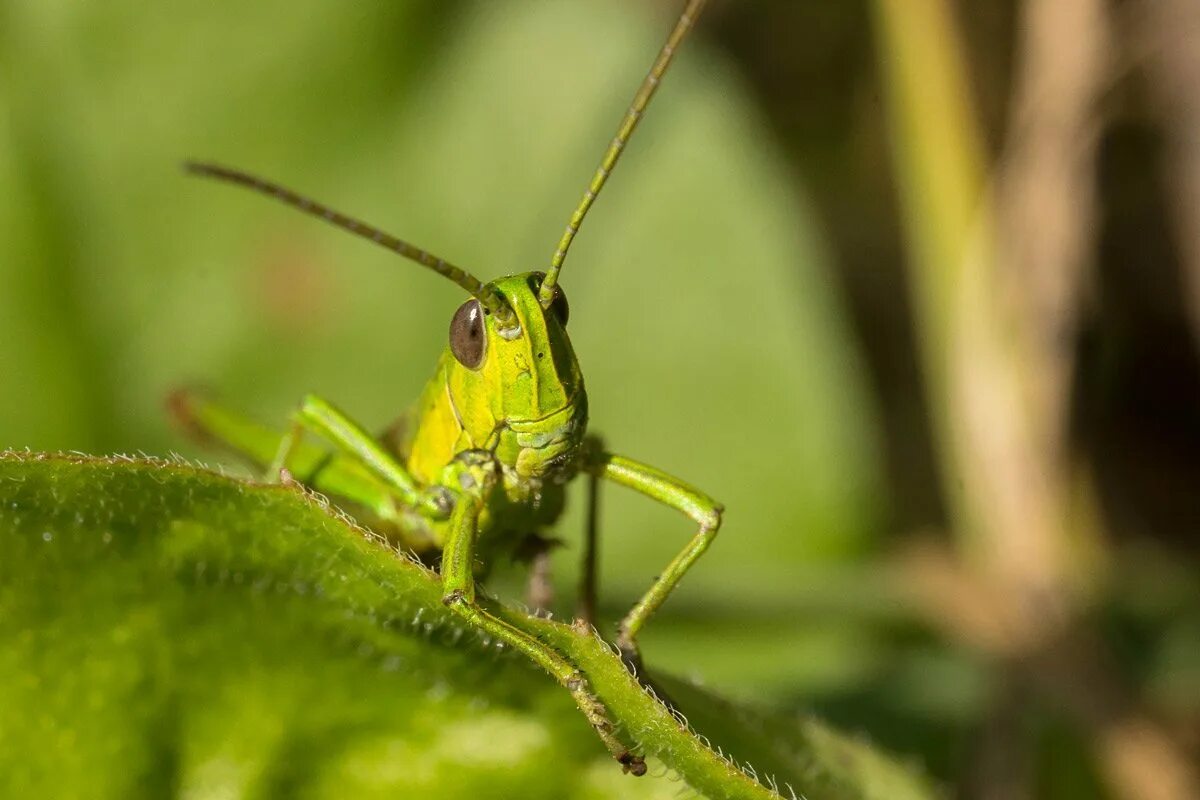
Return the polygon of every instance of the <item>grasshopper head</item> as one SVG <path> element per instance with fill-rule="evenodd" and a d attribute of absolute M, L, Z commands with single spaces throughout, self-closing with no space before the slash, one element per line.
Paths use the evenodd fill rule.
<path fill-rule="evenodd" d="M 473 298 L 460 307 L 451 321 L 449 336 L 448 383 L 451 400 L 465 430 L 474 442 L 492 442 L 501 461 L 527 477 L 555 473 L 572 462 L 586 428 L 586 398 L 582 375 L 566 329 L 569 307 L 560 287 L 546 310 L 537 299 L 544 273 L 533 272 L 504 277 L 488 284 L 505 302 L 513 317 L 507 321 Z"/>

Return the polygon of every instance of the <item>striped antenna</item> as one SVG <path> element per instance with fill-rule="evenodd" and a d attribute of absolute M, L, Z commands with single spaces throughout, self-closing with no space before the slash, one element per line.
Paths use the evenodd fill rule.
<path fill-rule="evenodd" d="M 264 194 L 372 242 L 428 268 L 449 279 L 479 300 L 482 305 L 494 314 L 502 328 L 516 323 L 515 315 L 500 295 L 468 272 L 430 253 L 358 220 L 345 215 L 283 187 L 245 172 L 215 164 L 188 161 L 184 163 L 185 170 L 191 174 L 235 184 Z"/>
<path fill-rule="evenodd" d="M 549 309 L 555 298 L 557 280 L 569 248 L 591 206 L 605 183 L 642 117 L 673 57 L 676 50 L 694 24 L 707 0 L 690 0 L 685 8 L 634 98 L 580 203 L 572 215 L 554 254 L 539 291 L 538 300 L 543 309 Z"/>

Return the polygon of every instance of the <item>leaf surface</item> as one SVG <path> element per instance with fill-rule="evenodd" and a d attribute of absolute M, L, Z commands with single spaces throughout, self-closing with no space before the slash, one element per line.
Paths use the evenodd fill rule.
<path fill-rule="evenodd" d="M 686 684 L 671 682 L 671 692 L 708 739 L 695 735 L 638 684 L 598 636 L 494 605 L 507 620 L 559 648 L 583 669 L 625 737 L 653 759 L 647 778 L 625 777 L 605 753 L 564 690 L 518 655 L 503 651 L 462 626 L 442 605 L 438 577 L 297 489 L 250 484 L 180 463 L 10 453 L 0 456 L 0 718 L 0 793 L 11 796 L 364 797 L 382 796 L 673 797 L 682 782 L 707 797 L 771 797 L 771 783 L 813 798 L 930 798 L 921 780 L 859 743 L 851 742 L 812 721 L 784 719 L 736 708 Z M 751 766 L 746 772 L 705 744 L 710 740 Z"/>

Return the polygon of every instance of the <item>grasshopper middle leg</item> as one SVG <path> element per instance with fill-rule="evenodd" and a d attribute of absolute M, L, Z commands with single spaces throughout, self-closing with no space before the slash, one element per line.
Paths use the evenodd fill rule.
<path fill-rule="evenodd" d="M 655 580 L 646 592 L 627 614 L 618 626 L 617 645 L 626 661 L 635 665 L 641 664 L 636 640 L 638 634 L 647 621 L 662 604 L 684 575 L 707 549 L 719 531 L 723 506 L 697 489 L 669 474 L 648 465 L 602 451 L 593 451 L 588 457 L 587 470 L 598 478 L 604 478 L 628 487 L 684 513 L 699 526 L 692 538 Z"/>

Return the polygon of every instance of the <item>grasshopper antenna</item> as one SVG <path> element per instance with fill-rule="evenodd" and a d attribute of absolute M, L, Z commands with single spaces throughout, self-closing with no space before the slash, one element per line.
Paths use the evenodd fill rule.
<path fill-rule="evenodd" d="M 358 220 L 343 214 L 279 185 L 242 171 L 211 163 L 188 161 L 184 163 L 184 170 L 190 174 L 235 184 L 271 197 L 310 215 L 314 216 L 420 264 L 449 279 L 478 299 L 483 306 L 495 315 L 503 328 L 516 324 L 516 316 L 499 294 L 468 272 L 430 253 Z"/>
<path fill-rule="evenodd" d="M 556 284 L 568 250 L 583 220 L 605 183 L 642 117 L 678 47 L 694 24 L 707 0 L 690 0 L 686 6 L 634 98 L 580 203 L 572 215 L 560 240 L 539 290 L 538 299 L 543 309 L 549 309 L 557 293 Z"/>

